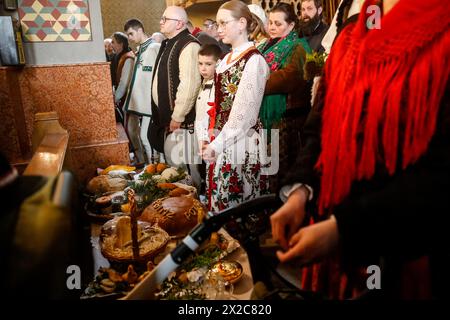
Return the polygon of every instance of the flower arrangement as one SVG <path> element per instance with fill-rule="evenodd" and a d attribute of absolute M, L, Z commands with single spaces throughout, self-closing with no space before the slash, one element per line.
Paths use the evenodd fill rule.
<path fill-rule="evenodd" d="M 225 279 L 221 279 L 210 270 L 214 263 L 222 259 L 237 248 L 239 245 L 237 241 L 233 239 L 227 240 L 223 234 L 219 233 L 213 233 L 208 244 L 201 250 L 186 261 L 161 284 L 160 289 L 155 295 L 157 299 L 168 300 L 193 300 L 214 299 L 216 295 L 226 290 L 225 286 L 229 286 Z"/>
<path fill-rule="evenodd" d="M 324 65 L 328 54 L 324 53 L 321 53 L 314 51 L 310 54 L 306 53 L 306 59 L 304 67 L 304 79 L 308 81 L 310 81 L 314 79 L 314 77 L 323 75 L 322 74 Z"/>

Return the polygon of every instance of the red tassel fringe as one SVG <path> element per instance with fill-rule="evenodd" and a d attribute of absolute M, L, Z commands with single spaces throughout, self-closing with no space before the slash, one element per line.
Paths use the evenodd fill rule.
<path fill-rule="evenodd" d="M 448 58 L 450 51 L 449 15 L 442 14 L 450 10 L 437 0 L 422 4 L 417 0 L 400 2 L 387 16 L 389 20 L 382 20 L 382 30 L 366 30 L 366 16 L 362 13 L 357 24 L 344 29 L 334 45 L 325 70 L 325 85 L 327 89 L 323 114 L 322 143 L 322 150 L 316 166 L 321 173 L 321 189 L 319 197 L 319 208 L 320 212 L 341 202 L 349 194 L 353 181 L 372 178 L 378 164 L 384 165 L 390 175 L 394 174 L 399 169 L 399 159 L 401 159 L 401 170 L 415 162 L 424 154 L 435 131 L 438 112 L 450 71 L 450 65 Z M 427 33 L 421 32 L 425 26 L 415 28 L 408 16 L 416 10 L 420 10 L 425 4 L 428 10 L 420 12 L 420 24 L 426 24 Z M 366 12 L 366 8 L 375 1 L 367 1 L 361 12 Z M 439 19 L 429 17 L 439 11 Z M 406 31 L 395 38 L 403 27 Z M 436 10 L 430 13 L 432 6 L 437 6 Z"/>

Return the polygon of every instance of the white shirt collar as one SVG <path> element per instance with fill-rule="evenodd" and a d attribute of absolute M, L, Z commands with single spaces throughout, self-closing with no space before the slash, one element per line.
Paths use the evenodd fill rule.
<path fill-rule="evenodd" d="M 231 55 L 231 59 L 233 60 L 230 64 L 230 65 L 234 63 L 235 61 L 232 59 L 235 59 L 242 53 L 249 48 L 255 45 L 254 44 L 252 41 L 248 41 L 235 48 L 232 49 L 226 56 L 228 59 L 228 55 Z M 224 57 L 224 61 L 228 61 L 225 59 Z"/>
<path fill-rule="evenodd" d="M 235 56 L 243 52 L 249 48 L 250 47 L 254 45 L 254 43 L 250 41 L 248 42 L 246 42 L 235 48 L 233 48 L 231 52 L 233 56 Z"/>

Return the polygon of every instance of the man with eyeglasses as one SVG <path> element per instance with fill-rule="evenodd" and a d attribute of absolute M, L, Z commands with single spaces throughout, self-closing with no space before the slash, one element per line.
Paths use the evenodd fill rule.
<path fill-rule="evenodd" d="M 220 38 L 217 31 L 218 27 L 216 21 L 208 18 L 203 21 L 202 31 L 197 34 L 196 36 L 202 45 L 209 44 L 214 44 L 219 46 L 222 52 L 222 56 L 226 55 L 231 49 L 232 48 L 228 45 L 223 43 Z"/>
<path fill-rule="evenodd" d="M 215 21 L 211 19 L 208 18 L 203 21 L 202 30 L 202 31 L 207 32 L 209 31 L 207 30 L 210 30 L 215 27 Z"/>
<path fill-rule="evenodd" d="M 152 120 L 148 133 L 151 144 L 160 152 L 164 152 L 164 145 L 167 135 L 182 128 L 189 133 L 188 137 L 193 134 L 195 115 L 195 104 L 201 82 L 201 78 L 198 68 L 198 52 L 200 48 L 199 40 L 187 31 L 188 18 L 184 9 L 176 6 L 168 6 L 160 20 L 160 31 L 168 38 L 162 42 L 160 50 L 156 60 L 156 71 L 153 75 L 152 92 Z M 165 154 L 166 160 L 170 161 L 170 154 Z"/>

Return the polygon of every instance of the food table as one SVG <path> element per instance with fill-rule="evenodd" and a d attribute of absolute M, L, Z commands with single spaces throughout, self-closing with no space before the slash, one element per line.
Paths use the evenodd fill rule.
<path fill-rule="evenodd" d="M 229 261 L 237 261 L 243 268 L 243 274 L 240 280 L 233 285 L 233 292 L 229 298 L 233 300 L 250 300 L 253 287 L 253 280 L 248 257 L 245 251 L 242 247 L 237 247 L 233 252 L 226 256 L 224 260 Z M 109 261 L 103 257 L 99 245 L 99 237 L 102 224 L 94 222 L 91 225 L 91 236 L 92 250 L 94 265 L 94 271 L 96 272 L 102 267 L 106 268 L 110 267 Z M 173 243 L 161 256 L 162 256 L 170 252 L 174 247 Z"/>
<path fill-rule="evenodd" d="M 118 181 L 117 175 L 109 176 L 102 172 L 97 179 L 89 183 L 87 189 L 101 188 L 101 192 L 95 191 L 94 204 L 87 212 L 93 219 L 91 225 L 91 240 L 95 275 L 93 280 L 85 291 L 84 298 L 145 299 L 218 299 L 249 300 L 253 289 L 253 281 L 248 257 L 244 249 L 223 228 L 213 235 L 190 257 L 183 262 L 176 272 L 172 272 L 162 284 L 154 285 L 154 271 L 161 260 L 169 254 L 185 236 L 206 214 L 192 187 L 185 185 L 187 179 L 177 181 L 176 169 L 165 168 L 158 172 L 159 165 L 150 170 L 146 168 L 130 182 Z M 159 234 L 164 240 L 162 244 L 148 255 L 143 251 L 155 245 L 153 234 Z M 121 192 L 105 193 L 104 186 L 110 186 L 112 181 L 115 189 L 119 182 Z M 104 208 L 113 204 L 123 212 L 105 214 Z M 125 198 L 128 193 L 128 202 L 117 206 L 114 198 Z M 137 212 L 138 203 L 136 199 L 146 199 L 148 203 Z M 169 181 L 159 178 L 170 170 L 174 172 Z M 150 229 L 157 233 L 146 234 Z M 140 194 L 134 194 L 137 189 Z M 120 260 L 126 255 L 126 260 Z"/>

